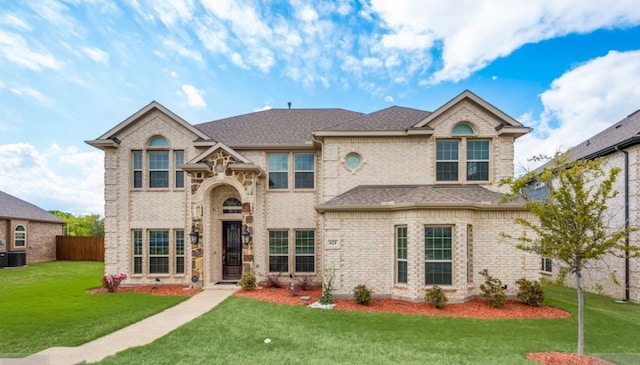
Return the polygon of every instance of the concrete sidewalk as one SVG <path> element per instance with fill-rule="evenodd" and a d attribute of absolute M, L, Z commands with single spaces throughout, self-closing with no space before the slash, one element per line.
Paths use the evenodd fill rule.
<path fill-rule="evenodd" d="M 223 285 L 208 289 L 177 305 L 125 328 L 77 347 L 53 347 L 21 359 L 0 359 L 0 365 L 70 365 L 82 362 L 96 362 L 131 347 L 135 347 L 145 345 L 167 334 L 178 327 L 194 319 L 207 312 L 235 292 L 239 288 L 231 285 Z"/>

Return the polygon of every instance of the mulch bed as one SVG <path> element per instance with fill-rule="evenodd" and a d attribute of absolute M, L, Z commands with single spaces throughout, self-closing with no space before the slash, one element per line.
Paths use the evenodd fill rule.
<path fill-rule="evenodd" d="M 136 292 L 162 296 L 174 295 L 193 296 L 201 292 L 201 289 L 193 289 L 188 286 L 180 285 L 160 284 L 162 285 L 146 286 L 147 285 L 136 286 L 126 286 L 122 285 L 117 288 L 116 292 Z M 108 293 L 107 288 L 90 289 L 88 293 Z"/>

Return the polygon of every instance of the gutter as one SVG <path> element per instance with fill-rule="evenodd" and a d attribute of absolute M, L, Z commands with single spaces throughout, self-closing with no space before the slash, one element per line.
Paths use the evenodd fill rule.
<path fill-rule="evenodd" d="M 630 253 L 629 248 L 630 244 L 629 223 L 629 156 L 627 151 L 619 148 L 618 146 L 615 146 L 614 149 L 624 154 L 625 175 L 624 176 L 624 210 L 625 218 L 624 216 L 626 233 L 625 238 L 625 253 L 624 257 L 625 263 L 625 297 L 624 301 L 630 301 Z"/>

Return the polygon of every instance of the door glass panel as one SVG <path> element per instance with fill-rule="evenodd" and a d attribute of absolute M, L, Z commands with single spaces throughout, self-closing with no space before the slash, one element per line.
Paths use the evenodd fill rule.
<path fill-rule="evenodd" d="M 232 223 L 227 225 L 226 233 L 227 243 L 226 265 L 241 265 L 241 228 L 241 224 L 237 223 Z"/>

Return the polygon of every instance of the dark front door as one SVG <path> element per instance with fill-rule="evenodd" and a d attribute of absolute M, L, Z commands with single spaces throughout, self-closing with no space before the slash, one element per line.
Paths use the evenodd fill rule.
<path fill-rule="evenodd" d="M 223 280 L 235 280 L 240 279 L 242 271 L 242 261 L 241 230 L 242 224 L 238 221 L 233 221 L 231 222 L 223 222 L 223 243 L 222 241 L 223 249 Z"/>

